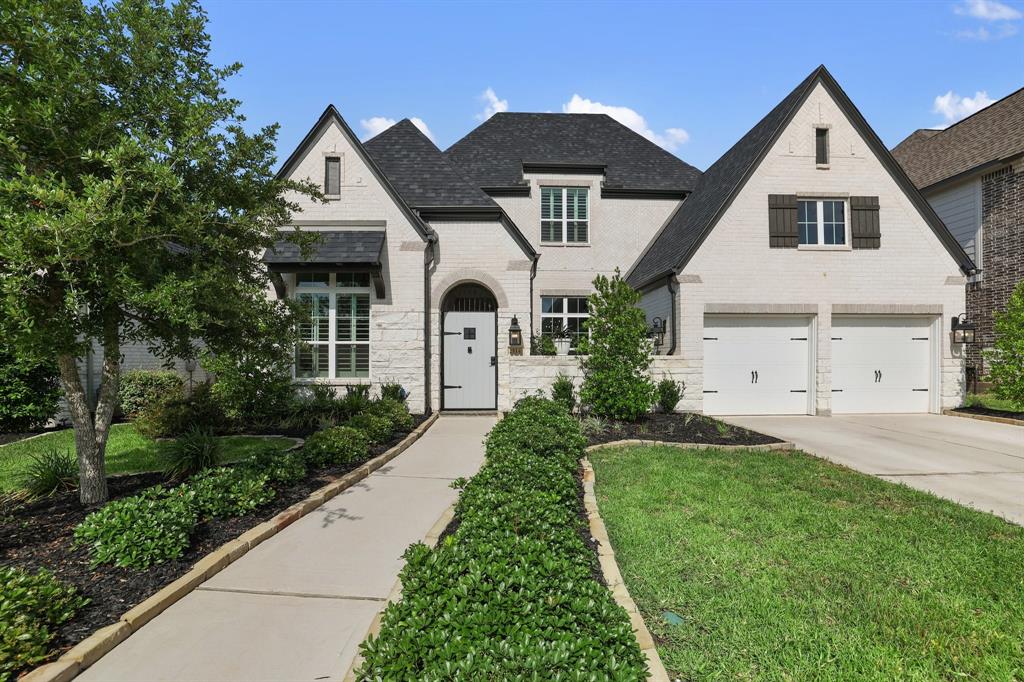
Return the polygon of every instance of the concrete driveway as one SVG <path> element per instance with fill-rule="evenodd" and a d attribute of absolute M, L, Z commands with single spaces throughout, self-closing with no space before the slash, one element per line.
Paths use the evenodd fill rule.
<path fill-rule="evenodd" d="M 793 442 L 802 450 L 857 470 L 932 493 L 980 510 L 991 512 L 1019 524 L 1024 524 L 1024 428 L 964 418 L 930 415 L 851 415 L 827 417 L 795 416 L 775 416 L 727 417 L 726 421 Z"/>

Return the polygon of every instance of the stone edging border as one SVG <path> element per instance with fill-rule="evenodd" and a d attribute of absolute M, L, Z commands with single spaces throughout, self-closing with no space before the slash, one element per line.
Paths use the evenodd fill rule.
<path fill-rule="evenodd" d="M 628 446 L 660 446 L 687 449 L 712 449 L 735 450 L 760 450 L 764 451 L 779 450 L 790 450 L 795 449 L 795 444 L 787 441 L 782 441 L 775 443 L 748 445 L 727 445 L 703 443 L 691 443 L 649 440 L 627 439 L 589 446 L 584 450 L 588 452 L 610 448 Z"/>
<path fill-rule="evenodd" d="M 346 474 L 316 490 L 306 498 L 285 509 L 272 518 L 257 525 L 203 557 L 186 573 L 123 614 L 118 622 L 101 628 L 64 653 L 56 660 L 38 667 L 21 678 L 21 682 L 69 682 L 148 622 L 213 576 L 257 546 L 353 485 L 361 481 L 406 450 L 437 420 L 439 413 L 435 412 L 395 446 Z"/>
<path fill-rule="evenodd" d="M 397 578 L 387 598 L 375 615 L 370 625 L 360 641 L 360 644 L 372 635 L 377 636 L 380 632 L 382 615 L 387 606 L 400 600 L 402 592 L 401 578 Z M 452 521 L 454 517 L 458 497 L 442 514 L 423 539 L 423 543 L 431 548 L 435 548 L 441 535 Z M 356 682 L 355 672 L 360 667 L 364 660 L 358 648 L 357 652 L 344 677 L 342 682 Z"/>
<path fill-rule="evenodd" d="M 965 412 L 949 409 L 944 409 L 942 415 L 951 416 L 1005 424 L 1017 426 L 1024 426 L 1024 420 L 1017 419 L 1006 417 L 1002 417 Z"/>
<path fill-rule="evenodd" d="M 651 635 L 621 576 L 605 526 L 599 512 L 594 490 L 595 482 L 594 470 L 588 458 L 584 457 L 580 462 L 583 472 L 584 506 L 589 522 L 591 536 L 598 542 L 598 558 L 605 581 L 616 603 L 625 610 L 629 617 L 637 643 L 647 660 L 648 668 L 648 680 L 655 682 L 669 682 L 669 678 L 655 646 Z M 586 450 L 598 449 L 598 446 L 592 446 Z"/>

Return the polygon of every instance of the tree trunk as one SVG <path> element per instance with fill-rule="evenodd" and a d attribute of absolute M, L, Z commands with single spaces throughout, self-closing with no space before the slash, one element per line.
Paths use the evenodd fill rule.
<path fill-rule="evenodd" d="M 61 380 L 72 419 L 79 470 L 80 501 L 87 506 L 102 503 L 109 499 L 105 467 L 105 452 L 118 392 L 120 372 L 120 355 L 119 332 L 116 320 L 112 320 L 104 324 L 103 350 L 104 354 L 99 395 L 94 416 L 90 411 L 87 397 L 81 382 L 75 357 L 65 354 L 58 357 Z"/>

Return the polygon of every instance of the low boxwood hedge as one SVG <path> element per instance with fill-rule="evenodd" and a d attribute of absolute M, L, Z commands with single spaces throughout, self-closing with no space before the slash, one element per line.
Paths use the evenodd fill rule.
<path fill-rule="evenodd" d="M 362 430 L 347 426 L 340 426 L 320 430 L 312 435 L 306 440 L 302 450 L 307 461 L 314 466 L 342 465 L 362 460 L 368 457 L 370 439 Z"/>
<path fill-rule="evenodd" d="M 408 548 L 402 575 L 402 600 L 385 608 L 380 634 L 361 645 L 365 661 L 356 675 L 362 680 L 407 679 L 430 680 L 644 680 L 647 674 L 645 658 L 636 643 L 627 614 L 614 601 L 608 589 L 594 579 L 595 557 L 583 540 L 576 473 L 585 442 L 576 423 L 561 406 L 541 398 L 527 398 L 496 426 L 487 439 L 487 460 L 478 474 L 465 484 L 456 508 L 457 530 L 433 550 L 419 543 Z"/>

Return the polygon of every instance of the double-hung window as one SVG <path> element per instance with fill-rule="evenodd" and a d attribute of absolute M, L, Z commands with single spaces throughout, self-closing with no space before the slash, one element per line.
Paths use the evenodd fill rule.
<path fill-rule="evenodd" d="M 586 334 L 586 322 L 589 316 L 588 301 L 587 297 L 571 296 L 542 296 L 541 321 L 541 331 L 544 336 L 568 336 L 572 341 L 571 346 L 575 349 L 580 338 Z"/>
<path fill-rule="evenodd" d="M 818 199 L 820 200 L 800 200 L 798 204 L 799 245 L 815 245 L 842 246 L 846 244 L 846 204 L 844 200 Z"/>
<path fill-rule="evenodd" d="M 302 273 L 296 275 L 296 297 L 301 306 L 302 316 L 299 326 L 300 341 L 295 353 L 295 377 L 300 378 L 369 378 L 370 281 L 367 273 Z"/>
<path fill-rule="evenodd" d="M 584 187 L 541 187 L 541 242 L 550 244 L 569 243 L 587 243 L 589 238 L 589 189 Z"/>

